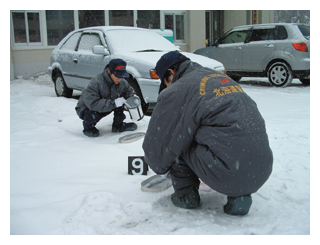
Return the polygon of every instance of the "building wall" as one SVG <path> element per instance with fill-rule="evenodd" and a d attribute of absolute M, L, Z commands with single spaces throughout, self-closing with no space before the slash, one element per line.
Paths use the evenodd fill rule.
<path fill-rule="evenodd" d="M 224 32 L 226 32 L 236 26 L 247 25 L 253 24 L 252 23 L 252 10 L 225 10 L 224 13 Z M 258 10 L 257 13 L 257 22 L 258 24 L 267 23 L 274 23 L 274 10 Z"/>
<path fill-rule="evenodd" d="M 247 21 L 247 11 L 245 10 L 225 10 L 224 13 L 224 32 L 226 32 L 236 26 L 244 25 L 248 24 Z"/>
<path fill-rule="evenodd" d="M 188 33 L 187 38 L 188 47 L 186 51 L 191 52 L 193 52 L 199 48 L 205 46 L 205 10 L 195 10 L 193 11 L 187 11 L 188 20 L 187 23 L 188 27 L 187 29 Z"/>
<path fill-rule="evenodd" d="M 262 13 L 262 23 L 274 23 L 274 10 L 263 10 L 261 11 Z"/>
<path fill-rule="evenodd" d="M 12 80 L 18 76 L 22 76 L 27 78 L 35 74 L 40 72 L 47 71 L 48 67 L 50 63 L 50 56 L 52 51 L 55 47 L 46 47 L 48 48 L 36 49 L 26 49 L 10 50 L 11 58 L 11 68 L 12 70 L 10 74 L 10 79 Z"/>

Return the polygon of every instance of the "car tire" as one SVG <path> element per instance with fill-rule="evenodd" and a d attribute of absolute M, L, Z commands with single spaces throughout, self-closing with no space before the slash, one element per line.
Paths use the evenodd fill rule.
<path fill-rule="evenodd" d="M 310 85 L 310 79 L 299 79 L 302 84 L 305 85 Z"/>
<path fill-rule="evenodd" d="M 136 80 L 131 76 L 130 76 L 127 81 L 128 81 L 129 85 L 132 87 L 136 94 L 140 99 L 141 101 L 141 105 L 143 113 L 146 113 L 147 109 L 148 111 L 149 104 L 145 102 L 144 97 L 143 99 L 142 93 L 138 84 Z"/>
<path fill-rule="evenodd" d="M 269 67 L 268 72 L 268 77 L 269 81 L 273 86 L 280 87 L 285 87 L 289 85 L 292 82 L 293 76 L 291 68 L 285 63 L 283 62 L 276 62 Z"/>
<path fill-rule="evenodd" d="M 240 76 L 232 75 L 234 76 L 230 76 L 230 78 L 236 82 L 239 82 L 240 81 L 242 77 Z"/>
<path fill-rule="evenodd" d="M 55 92 L 58 97 L 64 97 L 68 98 L 72 97 L 73 90 L 67 87 L 67 86 L 61 73 L 57 73 L 54 78 L 54 82 Z"/>

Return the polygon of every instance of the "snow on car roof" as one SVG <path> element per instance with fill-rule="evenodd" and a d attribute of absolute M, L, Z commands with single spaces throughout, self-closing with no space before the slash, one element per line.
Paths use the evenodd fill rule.
<path fill-rule="evenodd" d="M 98 29 L 103 31 L 118 30 L 149 30 L 147 29 L 136 27 L 120 26 L 94 26 L 92 27 L 82 28 L 78 30 L 89 30 Z"/>

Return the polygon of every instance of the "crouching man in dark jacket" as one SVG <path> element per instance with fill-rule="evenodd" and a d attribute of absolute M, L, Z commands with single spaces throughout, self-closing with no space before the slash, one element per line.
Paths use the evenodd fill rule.
<path fill-rule="evenodd" d="M 236 215 L 243 215 L 248 213 L 252 202 L 251 194 L 257 191 L 268 179 L 272 170 L 273 156 L 270 148 L 264 120 L 259 112 L 255 102 L 243 91 L 239 85 L 227 76 L 192 62 L 186 57 L 178 52 L 172 51 L 162 56 L 157 63 L 155 70 L 161 80 L 161 84 L 157 104 L 153 112 L 143 144 L 145 160 L 154 172 L 158 174 L 166 174 L 169 170 L 175 192 L 171 196 L 171 200 L 175 206 L 186 208 L 197 208 L 200 204 L 200 197 L 198 192 L 200 179 L 213 189 L 228 196 L 228 201 L 224 208 L 225 213 Z"/>
<path fill-rule="evenodd" d="M 123 103 L 131 96 L 135 95 L 134 91 L 123 77 L 128 79 L 129 75 L 126 71 L 126 62 L 120 59 L 114 59 L 109 62 L 109 67 L 100 74 L 92 78 L 92 79 L 85 89 L 83 90 L 77 105 L 75 109 L 79 117 L 83 120 L 84 134 L 89 137 L 95 137 L 99 136 L 99 131 L 95 126 L 102 118 L 108 115 L 112 112 L 114 112 L 114 116 L 112 130 L 114 132 L 132 131 L 138 128 L 135 123 L 125 123 L 123 122 L 126 117 L 124 113 Z"/>

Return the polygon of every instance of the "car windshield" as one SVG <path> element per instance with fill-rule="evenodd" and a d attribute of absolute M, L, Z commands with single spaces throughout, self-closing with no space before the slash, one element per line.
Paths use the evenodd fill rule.
<path fill-rule="evenodd" d="M 298 25 L 298 27 L 301 32 L 306 39 L 310 40 L 310 26 L 304 25 Z"/>
<path fill-rule="evenodd" d="M 179 48 L 165 38 L 154 32 L 146 30 L 113 30 L 107 32 L 107 38 L 106 36 L 107 41 L 110 51 L 115 53 L 120 52 L 142 52 L 163 51 L 168 51 L 179 50 Z"/>

